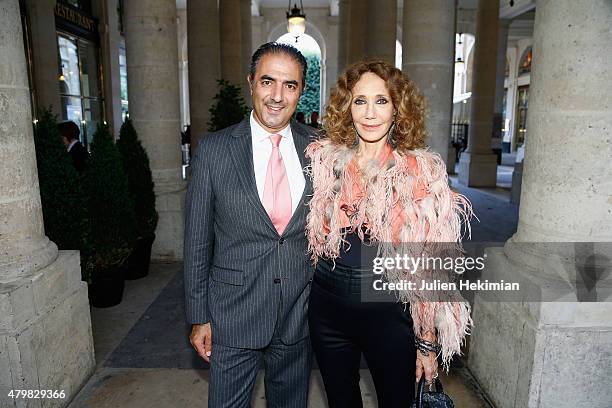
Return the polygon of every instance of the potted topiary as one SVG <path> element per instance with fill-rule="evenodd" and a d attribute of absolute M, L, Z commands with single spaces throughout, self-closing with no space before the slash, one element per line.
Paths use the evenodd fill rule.
<path fill-rule="evenodd" d="M 109 307 L 120 303 L 123 295 L 124 281 L 122 265 L 132 251 L 135 239 L 135 220 L 133 203 L 129 193 L 127 181 L 123 168 L 119 152 L 111 136 L 107 125 L 98 124 L 91 146 L 91 154 L 85 174 L 85 187 L 89 212 L 89 239 L 86 246 L 85 256 L 90 279 L 89 291 L 90 303 L 96 307 Z"/>
<path fill-rule="evenodd" d="M 79 174 L 73 165 L 72 161 L 63 143 L 58 129 L 56 116 L 51 113 L 50 109 L 42 109 L 39 119 L 34 126 L 34 138 L 36 150 L 37 166 L 45 233 L 61 250 L 81 250 L 86 239 L 87 225 L 87 208 Z M 84 281 L 88 278 L 83 276 Z"/>
<path fill-rule="evenodd" d="M 130 119 L 128 117 L 121 127 L 119 140 L 117 146 L 121 156 L 123 168 L 128 181 L 129 194 L 134 203 L 135 209 L 136 228 L 137 238 L 134 250 L 126 261 L 125 279 L 138 279 L 146 276 L 149 270 L 152 245 L 155 239 L 155 231 L 158 220 L 158 214 L 155 207 L 155 200 L 154 185 L 147 155 L 138 138 L 137 133 Z"/>
<path fill-rule="evenodd" d="M 210 121 L 207 123 L 209 131 L 213 132 L 228 127 L 241 121 L 249 111 L 248 107 L 245 105 L 244 100 L 241 95 L 241 91 L 240 87 L 231 84 L 226 80 L 217 80 L 220 90 L 214 97 L 216 102 L 209 110 L 211 117 Z"/>

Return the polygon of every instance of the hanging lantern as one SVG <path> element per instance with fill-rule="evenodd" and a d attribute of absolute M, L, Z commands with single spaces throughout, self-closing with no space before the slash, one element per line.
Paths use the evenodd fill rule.
<path fill-rule="evenodd" d="M 298 36 L 305 33 L 306 26 L 305 25 L 306 17 L 303 11 L 303 5 L 301 0 L 300 1 L 300 8 L 295 3 L 292 9 L 291 7 L 291 0 L 289 2 L 288 10 L 286 14 L 288 23 L 287 26 L 287 31 L 293 35 Z"/>

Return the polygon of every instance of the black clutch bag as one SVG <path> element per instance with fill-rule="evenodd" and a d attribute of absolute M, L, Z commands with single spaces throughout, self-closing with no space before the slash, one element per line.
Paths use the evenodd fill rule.
<path fill-rule="evenodd" d="M 426 391 L 424 390 L 425 386 L 425 378 L 424 374 L 419 382 L 417 393 L 415 400 L 411 407 L 412 408 L 454 408 L 454 404 L 450 397 L 443 392 L 442 384 L 438 378 L 435 379 L 435 391 L 430 390 Z"/>

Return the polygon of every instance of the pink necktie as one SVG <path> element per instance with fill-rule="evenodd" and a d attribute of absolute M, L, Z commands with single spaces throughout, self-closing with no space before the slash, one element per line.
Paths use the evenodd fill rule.
<path fill-rule="evenodd" d="M 290 188 L 284 163 L 279 150 L 279 146 L 281 139 L 281 135 L 275 134 L 270 136 L 272 144 L 272 150 L 268 164 L 264 188 L 263 204 L 269 216 L 279 235 L 283 235 L 282 234 L 289 222 L 292 215 L 292 206 Z"/>

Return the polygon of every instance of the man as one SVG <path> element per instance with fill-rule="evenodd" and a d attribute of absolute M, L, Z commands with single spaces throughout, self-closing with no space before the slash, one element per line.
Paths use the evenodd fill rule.
<path fill-rule="evenodd" d="M 311 352 L 306 315 L 312 270 L 307 254 L 307 241 L 305 235 L 306 199 L 312 187 L 302 171 L 306 164 L 304 154 L 312 129 L 291 120 L 305 85 L 306 61 L 299 51 L 288 45 L 266 43 L 253 54 L 249 78 L 253 108 L 250 116 L 238 124 L 201 138 L 192 165 L 192 177 L 186 198 L 185 267 L 186 314 L 192 326 L 190 341 L 200 356 L 210 364 L 209 407 L 249 408 L 257 371 L 264 362 L 266 398 L 270 407 L 306 407 L 311 363 Z"/>
<path fill-rule="evenodd" d="M 300 111 L 296 113 L 296 121 L 302 124 L 306 124 L 305 119 L 305 113 L 301 111 Z"/>
<path fill-rule="evenodd" d="M 73 121 L 66 121 L 58 124 L 58 128 L 62 137 L 63 142 L 72 158 L 73 164 L 77 171 L 81 174 L 84 172 L 88 159 L 89 155 L 86 148 L 79 142 L 80 131 L 78 126 Z"/>
<path fill-rule="evenodd" d="M 319 112 L 317 111 L 313 111 L 310 116 L 310 121 L 309 125 L 314 128 L 319 129 L 321 128 L 321 124 L 318 121 L 319 116 Z"/>

